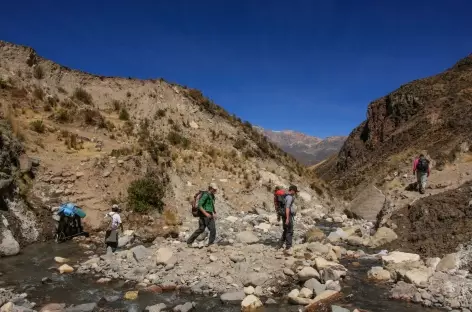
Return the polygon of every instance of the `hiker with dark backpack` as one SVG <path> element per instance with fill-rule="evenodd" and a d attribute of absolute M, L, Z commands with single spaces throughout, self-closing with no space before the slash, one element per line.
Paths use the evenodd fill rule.
<path fill-rule="evenodd" d="M 416 174 L 417 178 L 417 183 L 419 192 L 424 195 L 426 186 L 427 180 L 430 174 L 430 170 L 429 161 L 423 154 L 420 154 L 419 158 L 416 158 L 413 164 L 413 174 Z"/>
<path fill-rule="evenodd" d="M 288 193 L 284 197 L 283 210 L 278 212 L 282 215 L 281 216 L 283 227 L 283 233 L 281 239 L 280 239 L 278 248 L 282 248 L 285 242 L 285 250 L 287 254 L 291 253 L 293 234 L 294 222 L 295 210 L 293 206 L 295 196 L 298 192 L 296 185 L 291 185 L 288 190 Z"/>
<path fill-rule="evenodd" d="M 190 248 L 200 234 L 204 232 L 207 227 L 210 233 L 208 245 L 209 246 L 213 244 L 215 240 L 216 236 L 216 228 L 215 221 L 216 217 L 215 202 L 215 194 L 217 191 L 217 186 L 215 183 L 211 183 L 208 188 L 208 191 L 200 192 L 195 196 L 194 203 L 192 206 L 192 214 L 199 217 L 199 226 L 197 230 L 193 233 L 187 241 L 187 244 Z"/>

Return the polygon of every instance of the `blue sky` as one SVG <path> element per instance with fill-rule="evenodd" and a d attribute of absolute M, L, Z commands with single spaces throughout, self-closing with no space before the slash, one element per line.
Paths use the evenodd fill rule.
<path fill-rule="evenodd" d="M 328 0 L 312 1 L 246 0 L 100 1 L 26 1 L 18 0 L 2 2 L 0 13 L 0 39 L 31 46 L 41 55 L 67 66 L 102 75 L 148 78 L 162 77 L 169 81 L 200 89 L 217 103 L 251 123 L 275 130 L 291 129 L 322 137 L 347 134 L 364 119 L 368 103 L 409 81 L 437 73 L 451 66 L 459 59 L 472 52 L 472 1 L 462 0 L 440 1 L 378 1 Z"/>

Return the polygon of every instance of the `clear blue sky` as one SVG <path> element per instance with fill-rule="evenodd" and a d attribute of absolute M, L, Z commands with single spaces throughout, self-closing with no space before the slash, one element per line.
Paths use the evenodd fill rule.
<path fill-rule="evenodd" d="M 217 103 L 251 123 L 275 130 L 292 129 L 319 136 L 347 134 L 364 119 L 368 103 L 411 80 L 435 74 L 449 67 L 472 51 L 472 0 L 429 1 L 329 0 L 312 1 L 244 0 L 92 1 L 37 1 L 2 1 L 0 8 L 0 39 L 31 46 L 43 56 L 70 67 L 98 74 L 147 78 L 162 77 L 169 81 L 200 89 Z"/>

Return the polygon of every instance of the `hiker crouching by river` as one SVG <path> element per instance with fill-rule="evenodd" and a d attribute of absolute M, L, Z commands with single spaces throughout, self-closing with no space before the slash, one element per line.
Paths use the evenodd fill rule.
<path fill-rule="evenodd" d="M 105 241 L 107 248 L 107 252 L 112 251 L 110 252 L 115 252 L 118 246 L 118 227 L 123 233 L 123 225 L 119 214 L 120 208 L 116 204 L 112 206 L 112 211 L 106 214 L 105 218 L 111 218 L 110 223 L 106 232 Z"/>
<path fill-rule="evenodd" d="M 192 247 L 193 242 L 196 240 L 199 235 L 205 231 L 207 227 L 210 233 L 208 245 L 206 246 L 210 246 L 214 243 L 216 236 L 216 228 L 215 221 L 216 217 L 215 202 L 215 195 L 217 191 L 218 187 L 215 183 L 210 183 L 207 191 L 202 193 L 197 205 L 198 209 L 199 219 L 199 226 L 197 230 L 193 233 L 187 241 L 188 247 Z"/>

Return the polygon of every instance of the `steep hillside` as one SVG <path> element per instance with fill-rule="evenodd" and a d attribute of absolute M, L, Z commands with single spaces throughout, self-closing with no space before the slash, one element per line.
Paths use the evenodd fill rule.
<path fill-rule="evenodd" d="M 447 164 L 455 160 L 465 142 L 470 142 L 472 135 L 472 56 L 468 56 L 444 72 L 433 77 L 417 80 L 402 86 L 394 92 L 371 103 L 368 108 L 367 119 L 351 132 L 338 155 L 316 167 L 316 173 L 340 192 L 350 197 L 369 183 L 375 182 L 379 187 L 397 177 L 410 172 L 411 160 L 422 151 L 427 154 L 436 170 L 444 170 Z"/>
<path fill-rule="evenodd" d="M 294 157 L 303 164 L 309 166 L 316 164 L 337 153 L 340 149 L 346 138 L 342 136 L 335 136 L 322 139 L 312 136 L 306 135 L 302 133 L 290 130 L 278 131 L 267 130 L 259 128 L 269 140 Z"/>
<path fill-rule="evenodd" d="M 22 141 L 26 153 L 41 161 L 26 195 L 37 198 L 50 208 L 64 201 L 74 201 L 87 211 L 86 223 L 93 227 L 99 226 L 111 203 L 118 203 L 125 207 L 127 223 L 139 223 L 142 232 L 152 232 L 150 236 L 161 234 L 180 223 L 179 219 L 190 217 L 188 200 L 199 190 L 205 188 L 211 180 L 219 185 L 218 204 L 220 216 L 231 210 L 272 209 L 271 191 L 276 184 L 287 186 L 291 183 L 298 184 L 302 191 L 299 204 L 303 208 L 322 209 L 320 205 L 327 194 L 318 188 L 316 193 L 311 190 L 302 166 L 290 156 L 271 143 L 247 122 L 243 122 L 204 97 L 199 91 L 160 80 L 143 80 L 97 76 L 67 68 L 38 56 L 33 49 L 0 41 L 0 102 L 3 112 L 2 117 L 10 126 L 15 137 Z M 147 203 L 137 202 L 142 196 L 151 198 Z M 146 214 L 134 214 L 133 211 L 142 211 Z M 129 198 L 129 192 L 138 194 Z"/>

